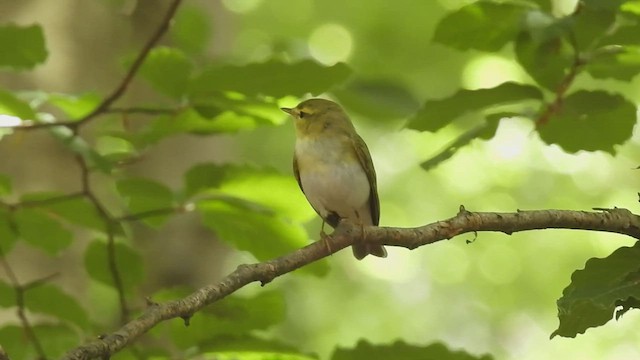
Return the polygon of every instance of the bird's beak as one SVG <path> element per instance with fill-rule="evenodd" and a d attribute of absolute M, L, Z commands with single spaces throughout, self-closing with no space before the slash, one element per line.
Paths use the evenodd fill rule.
<path fill-rule="evenodd" d="M 294 115 L 294 113 L 295 109 L 293 108 L 282 108 L 280 109 L 288 114 L 293 115 Z"/>

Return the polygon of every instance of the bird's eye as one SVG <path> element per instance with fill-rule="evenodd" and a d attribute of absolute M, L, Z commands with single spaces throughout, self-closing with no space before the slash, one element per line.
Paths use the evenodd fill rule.
<path fill-rule="evenodd" d="M 302 111 L 300 111 L 299 114 L 299 118 L 301 118 L 301 119 L 305 117 L 305 116 L 309 114 Z"/>

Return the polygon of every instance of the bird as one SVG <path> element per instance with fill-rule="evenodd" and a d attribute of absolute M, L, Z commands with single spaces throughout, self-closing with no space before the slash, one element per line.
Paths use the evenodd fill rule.
<path fill-rule="evenodd" d="M 323 220 L 321 236 L 325 238 L 324 223 L 328 224 L 335 229 L 342 220 L 361 226 L 379 225 L 380 209 L 375 169 L 367 145 L 358 134 L 349 117 L 340 105 L 330 100 L 318 98 L 313 98 L 303 101 L 294 108 L 280 108 L 285 112 L 292 116 L 294 120 L 296 137 L 293 161 L 293 172 L 300 188 L 310 204 Z M 379 257 L 386 257 L 387 253 L 383 245 L 365 242 L 363 238 L 354 242 L 352 246 L 353 254 L 359 261 L 370 254 Z"/>

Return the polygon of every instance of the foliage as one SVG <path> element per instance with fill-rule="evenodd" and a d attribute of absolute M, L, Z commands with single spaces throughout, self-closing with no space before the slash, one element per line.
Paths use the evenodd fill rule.
<path fill-rule="evenodd" d="M 223 243 L 262 262 L 306 245 L 315 235 L 304 226 L 316 216 L 306 204 L 292 175 L 248 161 L 238 164 L 215 162 L 189 165 L 180 187 L 127 171 L 126 167 L 166 141 L 183 136 L 233 136 L 239 132 L 259 136 L 284 123 L 279 104 L 309 95 L 329 94 L 342 102 L 351 111 L 381 122 L 407 119 L 406 128 L 419 132 L 441 133 L 456 128 L 463 133 L 437 156 L 423 162 L 423 168 L 432 170 L 469 144 L 494 138 L 499 121 L 516 118 L 529 120 L 544 143 L 558 145 L 567 153 L 603 151 L 615 155 L 619 146 L 631 138 L 638 110 L 623 86 L 633 82 L 640 70 L 640 7 L 637 1 L 584 0 L 570 13 L 558 16 L 547 1 L 478 1 L 444 13 L 435 28 L 432 42 L 460 53 L 491 53 L 509 57 L 526 72 L 525 80 L 504 82 L 487 88 L 460 88 L 441 98 L 429 98 L 402 80 L 368 78 L 365 64 L 337 62 L 325 65 L 298 51 L 297 40 L 283 35 L 272 43 L 274 50 L 268 58 L 216 58 L 207 53 L 215 23 L 192 3 L 179 10 L 165 45 L 152 47 L 132 81 L 145 84 L 154 101 L 123 107 L 112 106 L 107 95 L 96 92 L 63 93 L 0 88 L 0 126 L 0 141 L 18 139 L 22 132 L 43 131 L 67 150 L 68 164 L 77 178 L 77 191 L 16 191 L 17 173 L 0 174 L 0 247 L 4 269 L 11 269 L 9 257 L 18 245 L 38 250 L 55 259 L 81 250 L 85 265 L 72 271 L 84 273 L 93 287 L 118 296 L 121 314 L 133 313 L 147 272 L 136 235 L 140 229 L 160 231 L 177 215 L 190 212 Z M 251 296 L 234 295 L 192 317 L 188 328 L 176 321 L 162 324 L 149 335 L 166 343 L 162 346 L 136 346 L 136 357 L 187 358 L 207 354 L 222 359 L 315 359 L 318 354 L 293 345 L 273 329 L 287 321 L 286 290 L 278 288 Z M 0 306 L 29 314 L 20 324 L 1 324 L 0 343 L 11 358 L 57 357 L 94 335 L 111 329 L 91 306 L 66 292 L 64 286 L 48 276 L 25 284 L 10 270 L 6 281 L 0 282 Z M 558 304 L 560 324 L 552 336 L 574 337 L 638 306 L 638 245 L 620 248 L 604 259 L 590 259 L 583 270 L 576 271 Z M 46 47 L 47 28 L 37 24 L 27 26 L 7 24 L 0 26 L 0 67 L 9 74 L 32 70 L 63 49 Z M 337 346 L 331 359 L 418 358 L 458 359 L 488 359 L 449 349 L 439 342 L 426 346 L 399 342 L 389 345 L 374 345 L 362 340 L 352 350 Z M 292 275 L 306 281 L 329 274 L 330 263 L 322 260 Z M 156 301 L 169 301 L 188 294 L 190 289 L 159 290 L 151 297 Z M 388 29 L 375 39 L 378 46 L 388 45 Z M 135 65 L 134 55 L 121 61 L 126 70 Z M 427 44 L 429 39 L 420 33 L 419 41 Z"/>

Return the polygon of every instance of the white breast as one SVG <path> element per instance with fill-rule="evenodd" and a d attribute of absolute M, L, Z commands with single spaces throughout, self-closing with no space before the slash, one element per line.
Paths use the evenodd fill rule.
<path fill-rule="evenodd" d="M 297 140 L 295 148 L 302 187 L 307 198 L 311 205 L 324 217 L 333 212 L 337 213 L 341 218 L 347 218 L 354 222 L 371 224 L 371 217 L 368 204 L 370 188 L 366 174 L 352 151 L 344 148 L 345 144 L 338 139 L 316 139 L 312 141 L 303 139 Z"/>

